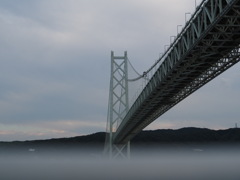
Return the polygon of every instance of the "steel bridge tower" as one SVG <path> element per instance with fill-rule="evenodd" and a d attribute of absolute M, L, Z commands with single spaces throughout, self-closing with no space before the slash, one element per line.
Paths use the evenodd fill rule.
<path fill-rule="evenodd" d="M 128 85 L 128 70 L 127 53 L 125 50 L 124 55 L 125 56 L 115 56 L 113 50 L 111 53 L 111 69 L 110 86 L 109 93 L 108 112 L 107 133 L 105 144 L 105 154 L 109 155 L 110 159 L 115 159 L 113 158 L 121 157 L 130 158 L 130 141 L 125 144 L 113 144 L 113 140 L 114 134 L 116 131 L 119 125 L 122 121 L 129 109 Z"/>

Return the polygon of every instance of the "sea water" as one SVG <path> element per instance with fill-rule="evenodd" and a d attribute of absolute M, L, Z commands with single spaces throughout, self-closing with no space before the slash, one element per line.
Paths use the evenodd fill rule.
<path fill-rule="evenodd" d="M 39 155 L 34 151 L 30 151 L 30 154 L 12 154 L 1 156 L 0 167 L 0 180 L 76 180 L 74 179 L 82 180 L 113 180 L 170 180 L 240 180 L 240 149 L 223 149 L 219 150 L 217 149 L 206 152 L 202 149 L 195 148 L 190 151 L 176 151 L 167 150 L 159 152 L 143 151 L 131 155 L 131 159 L 118 158 L 114 160 L 106 159 L 97 154 L 89 156 L 83 155 L 80 153 L 68 153 L 55 155 L 46 153 Z"/>

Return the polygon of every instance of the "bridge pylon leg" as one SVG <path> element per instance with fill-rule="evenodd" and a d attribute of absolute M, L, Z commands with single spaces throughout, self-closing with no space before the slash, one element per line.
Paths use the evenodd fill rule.
<path fill-rule="evenodd" d="M 105 153 L 108 153 L 111 159 L 120 157 L 124 157 L 129 158 L 130 156 L 130 142 L 126 144 L 121 145 L 113 143 L 114 139 L 114 134 L 117 130 L 118 126 L 120 125 L 122 121 L 129 109 L 128 94 L 128 70 L 127 53 L 125 50 L 124 55 L 125 56 L 115 56 L 113 50 L 111 53 L 111 70 L 110 85 L 109 94 L 108 111 L 107 130 L 107 134 L 105 144 Z"/>

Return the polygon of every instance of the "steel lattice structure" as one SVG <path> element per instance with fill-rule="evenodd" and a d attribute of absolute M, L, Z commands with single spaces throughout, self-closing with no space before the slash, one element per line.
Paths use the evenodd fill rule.
<path fill-rule="evenodd" d="M 114 56 L 114 52 L 112 50 L 111 55 L 111 72 L 110 83 L 109 98 L 109 102 L 108 107 L 109 105 L 108 114 L 108 120 L 107 129 L 108 133 L 106 138 L 105 147 L 105 154 L 109 155 L 111 159 L 120 156 L 124 157 L 130 155 L 130 143 L 120 144 L 113 144 L 113 135 L 118 128 L 119 124 L 120 124 L 127 113 L 129 109 L 128 99 L 128 78 L 127 53 L 125 50 L 124 55 L 125 56 Z M 128 153 L 123 153 L 124 149 Z"/>
<path fill-rule="evenodd" d="M 145 127 L 182 100 L 236 63 L 240 61 L 239 55 L 240 55 L 239 47 L 240 41 L 240 0 L 205 0 L 197 7 L 196 11 L 191 18 L 186 24 L 184 28 L 159 61 L 163 62 L 162 63 L 152 77 L 135 102 L 130 108 L 117 130 L 114 134 L 113 139 L 113 144 L 125 144 Z"/>

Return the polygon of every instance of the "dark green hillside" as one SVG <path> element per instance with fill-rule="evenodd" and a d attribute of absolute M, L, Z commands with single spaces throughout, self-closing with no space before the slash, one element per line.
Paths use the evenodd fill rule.
<path fill-rule="evenodd" d="M 136 136 L 131 142 L 132 151 L 143 148 L 149 148 L 147 149 L 156 148 L 158 149 L 167 146 L 173 149 L 181 147 L 188 148 L 198 145 L 198 147 L 203 147 L 200 145 L 212 145 L 221 144 L 236 145 L 240 146 L 240 128 L 235 128 L 223 130 L 212 130 L 204 128 L 196 128 L 191 127 L 175 130 L 170 129 L 147 131 L 143 131 Z M 68 154 L 76 153 L 91 154 L 101 154 L 104 146 L 105 137 L 106 133 L 102 132 L 93 134 L 69 138 L 64 138 L 43 140 L 25 141 L 4 142 L 0 142 L 0 155 L 11 154 L 37 154 L 52 153 L 56 154 L 60 153 L 68 152 Z"/>

